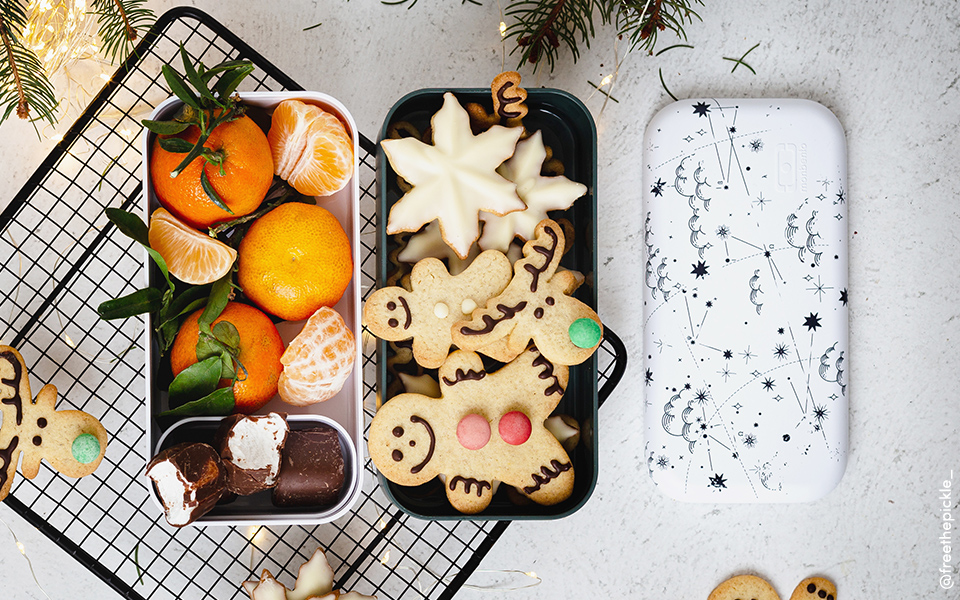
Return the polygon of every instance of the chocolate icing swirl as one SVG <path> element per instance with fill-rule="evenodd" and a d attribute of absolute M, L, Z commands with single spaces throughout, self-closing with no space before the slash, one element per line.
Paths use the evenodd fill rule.
<path fill-rule="evenodd" d="M 0 403 L 14 406 L 16 410 L 16 423 L 18 427 L 22 424 L 23 410 L 22 399 L 20 395 L 20 385 L 22 378 L 22 366 L 16 355 L 9 351 L 0 353 L 0 357 L 8 361 L 12 366 L 14 370 L 14 375 L 13 379 L 6 379 L 0 378 L 0 383 L 13 387 L 13 397 L 0 400 Z"/>
<path fill-rule="evenodd" d="M 519 96 L 508 97 L 506 93 L 508 89 L 514 86 L 514 82 L 507 80 L 501 87 L 497 89 L 496 94 L 498 102 L 498 113 L 500 117 L 510 119 L 520 117 L 522 113 L 519 111 L 506 110 L 510 104 L 516 104 L 522 102 L 522 98 Z"/>
<path fill-rule="evenodd" d="M 562 463 L 555 459 L 551 461 L 550 466 L 542 466 L 540 473 L 533 473 L 532 476 L 535 483 L 531 486 L 524 487 L 523 490 L 526 494 L 531 494 L 541 489 L 543 485 L 560 476 L 564 472 L 572 469 L 572 463 Z"/>
<path fill-rule="evenodd" d="M 12 463 L 15 469 L 16 464 L 14 461 L 19 440 L 18 436 L 11 437 L 10 444 L 5 448 L 0 450 L 0 489 L 3 489 L 9 477 L 8 470 L 9 472 Z"/>
<path fill-rule="evenodd" d="M 489 482 L 472 478 L 465 478 L 459 475 L 452 478 L 449 485 L 450 490 L 452 491 L 456 490 L 458 483 L 463 482 L 464 486 L 464 493 L 470 493 L 472 487 L 476 484 L 476 493 L 477 497 L 481 497 L 483 493 L 484 488 L 493 489 Z"/>
<path fill-rule="evenodd" d="M 532 274 L 532 279 L 530 289 L 531 292 L 536 292 L 538 288 L 539 280 L 540 275 L 546 272 L 549 268 L 555 256 L 559 239 L 557 233 L 550 227 L 548 226 L 543 229 L 552 238 L 552 243 L 549 247 L 536 245 L 533 245 L 533 250 L 546 257 L 546 259 L 543 266 L 538 268 L 529 263 L 524 265 L 524 269 Z"/>
<path fill-rule="evenodd" d="M 562 395 L 565 389 L 560 385 L 559 378 L 554 373 L 554 365 L 542 355 L 538 355 L 532 362 L 533 367 L 541 366 L 546 367 L 537 375 L 541 379 L 546 379 L 553 378 L 554 382 L 544 390 L 544 395 L 549 396 L 558 393 Z"/>
<path fill-rule="evenodd" d="M 478 371 L 468 369 L 465 373 L 462 369 L 456 369 L 454 379 L 452 380 L 443 376 L 443 380 L 446 385 L 451 386 L 463 381 L 476 380 L 481 380 L 486 376 L 486 372 L 482 370 Z"/>
<path fill-rule="evenodd" d="M 516 314 L 522 311 L 527 305 L 527 301 L 523 301 L 512 307 L 502 304 L 497 304 L 496 309 L 501 312 L 503 316 L 499 318 L 495 318 L 489 315 L 483 315 L 482 320 L 485 326 L 477 331 L 466 326 L 461 327 L 461 334 L 466 335 L 483 335 L 492 332 L 496 325 L 504 321 L 514 318 Z"/>

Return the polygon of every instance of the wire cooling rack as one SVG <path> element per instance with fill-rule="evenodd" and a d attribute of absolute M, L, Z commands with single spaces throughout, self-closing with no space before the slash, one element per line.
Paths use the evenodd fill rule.
<path fill-rule="evenodd" d="M 19 477 L 6 503 L 127 599 L 177 598 L 227 600 L 247 597 L 239 584 L 266 569 L 291 588 L 298 568 L 320 546 L 337 574 L 336 586 L 389 599 L 453 598 L 510 522 L 424 521 L 408 517 L 388 501 L 377 485 L 372 464 L 367 459 L 361 497 L 354 510 L 334 523 L 319 526 L 170 528 L 148 495 L 143 474 L 146 455 L 144 423 L 144 334 L 141 319 L 101 322 L 95 308 L 101 301 L 134 291 L 145 283 L 141 249 L 120 233 L 104 218 L 104 207 L 138 208 L 141 200 L 139 120 L 170 95 L 160 73 L 164 62 L 175 66 L 180 41 L 194 59 L 212 65 L 228 58 L 249 58 L 257 67 L 245 90 L 303 89 L 207 14 L 187 7 L 165 13 L 0 216 L 0 339 L 18 348 L 26 360 L 36 392 L 42 383 L 53 383 L 59 391 L 58 409 L 79 408 L 99 418 L 111 436 L 105 459 L 95 474 L 74 481 L 45 466 L 33 481 Z M 376 209 L 374 144 L 361 136 L 362 288 L 370 292 L 375 280 Z M 625 366 L 625 347 L 609 329 L 600 351 L 600 399 L 605 399 L 620 380 Z M 373 415 L 375 394 L 374 350 L 363 355 L 366 423 Z"/>

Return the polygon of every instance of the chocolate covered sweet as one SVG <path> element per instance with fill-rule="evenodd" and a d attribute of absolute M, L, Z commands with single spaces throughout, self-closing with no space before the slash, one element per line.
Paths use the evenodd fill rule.
<path fill-rule="evenodd" d="M 287 439 L 289 429 L 284 415 L 277 413 L 270 413 L 265 416 L 232 415 L 223 419 L 216 435 L 216 444 L 227 475 L 226 488 L 237 495 L 249 495 L 273 487 L 276 483 L 280 468 L 282 451 Z"/>
<path fill-rule="evenodd" d="M 151 460 L 147 467 L 146 474 L 153 482 L 162 504 L 167 522 L 171 525 L 181 527 L 192 522 L 213 508 L 224 494 L 227 475 L 219 456 L 211 445 L 200 443 L 182 443 L 162 451 Z"/>
<path fill-rule="evenodd" d="M 273 490 L 272 498 L 275 505 L 282 507 L 324 506 L 334 504 L 340 495 L 345 479 L 344 457 L 337 431 L 331 427 L 321 426 L 308 429 L 290 431 L 283 454 L 283 460 L 276 486 Z"/>

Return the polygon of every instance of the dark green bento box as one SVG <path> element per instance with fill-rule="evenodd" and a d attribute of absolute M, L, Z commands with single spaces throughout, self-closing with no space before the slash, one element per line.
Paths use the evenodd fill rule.
<path fill-rule="evenodd" d="M 598 409 L 597 358 L 595 354 L 584 363 L 570 368 L 570 376 L 566 392 L 554 413 L 570 415 L 581 424 L 581 440 L 570 456 L 575 470 L 575 486 L 570 498 L 551 507 L 534 504 L 517 505 L 510 500 L 503 484 L 487 509 L 477 515 L 463 515 L 448 503 L 440 478 L 416 487 L 397 485 L 380 476 L 381 486 L 389 498 L 406 513 L 425 519 L 512 520 L 556 519 L 572 514 L 590 498 L 596 484 L 598 468 L 597 413 Z M 596 213 L 597 148 L 595 124 L 587 108 L 575 97 L 563 91 L 552 89 L 528 89 L 527 105 L 530 110 L 523 123 L 529 131 L 541 130 L 545 144 L 564 165 L 566 177 L 587 186 L 587 193 L 568 210 L 550 212 L 551 219 L 563 218 L 572 222 L 575 234 L 571 251 L 564 256 L 560 266 L 581 272 L 587 280 L 576 292 L 575 297 L 597 310 L 596 271 L 597 267 Z M 385 138 L 390 124 L 401 121 L 409 122 L 422 132 L 430 125 L 430 119 L 442 106 L 444 92 L 453 92 L 462 105 L 473 102 L 483 105 L 489 114 L 493 109 L 490 88 L 424 89 L 410 93 L 398 101 L 388 114 L 380 131 L 380 140 Z M 378 210 L 377 215 L 377 287 L 384 287 L 389 274 L 388 255 L 397 243 L 385 231 L 389 210 L 404 194 L 398 187 L 396 175 L 378 144 L 377 157 Z M 377 354 L 377 374 L 378 396 L 382 401 L 393 376 L 387 371 L 388 343 L 378 339 Z"/>

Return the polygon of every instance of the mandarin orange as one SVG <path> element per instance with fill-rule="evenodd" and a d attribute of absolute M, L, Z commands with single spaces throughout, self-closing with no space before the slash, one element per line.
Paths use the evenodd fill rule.
<path fill-rule="evenodd" d="M 310 196 L 327 196 L 339 191 L 348 183 L 354 173 L 354 155 L 353 142 L 343 123 L 335 116 L 319 107 L 296 100 L 287 100 L 280 103 L 273 112 L 271 127 L 267 135 L 275 166 L 275 172 L 302 194 Z"/>
<path fill-rule="evenodd" d="M 352 277 L 353 263 L 349 238 L 335 216 L 323 207 L 294 202 L 281 205 L 254 221 L 239 246 L 239 261 L 238 282 L 247 297 L 264 311 L 288 321 L 296 321 L 306 319 L 321 307 L 334 305 L 340 300 Z"/>
<path fill-rule="evenodd" d="M 268 192 L 273 179 L 273 159 L 266 136 L 251 118 L 244 116 L 238 119 L 219 125 L 212 132 L 203 146 L 223 156 L 223 176 L 220 172 L 220 166 L 206 161 L 203 157 L 196 158 L 175 177 L 170 175 L 187 154 L 169 152 L 160 147 L 160 135 L 155 138 L 150 159 L 151 180 L 159 202 L 181 220 L 198 229 L 248 214 L 256 210 Z M 204 191 L 201 185 L 201 168 L 206 174 L 212 187 L 233 214 L 218 207 Z M 200 135 L 199 127 L 192 126 L 176 136 L 192 144 L 196 143 Z"/>
<path fill-rule="evenodd" d="M 236 327 L 240 337 L 240 350 L 238 359 L 247 372 L 238 368 L 238 377 L 233 386 L 236 404 L 234 412 L 249 414 L 254 413 L 277 394 L 279 378 L 283 368 L 280 359 L 284 351 L 284 344 L 275 325 L 266 314 L 254 307 L 237 302 L 228 302 L 221 314 L 214 322 L 228 321 Z M 189 366 L 197 362 L 196 347 L 199 337 L 198 320 L 204 309 L 200 309 L 189 316 L 180 328 L 170 353 L 171 366 L 174 377 Z M 227 387 L 229 380 L 221 380 L 221 387 Z"/>

